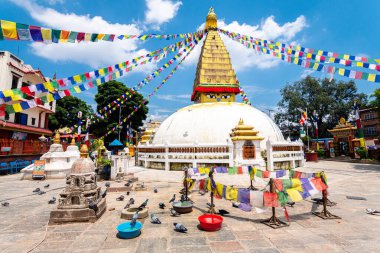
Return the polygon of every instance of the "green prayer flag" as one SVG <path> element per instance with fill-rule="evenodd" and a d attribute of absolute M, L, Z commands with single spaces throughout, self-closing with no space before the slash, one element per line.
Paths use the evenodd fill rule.
<path fill-rule="evenodd" d="M 98 34 L 95 33 L 91 35 L 91 40 L 92 42 L 96 42 L 98 39 L 97 38 Z"/>
<path fill-rule="evenodd" d="M 52 41 L 56 43 L 57 43 L 60 38 L 61 30 L 58 30 L 52 29 Z"/>
<path fill-rule="evenodd" d="M 287 202 L 288 204 L 288 198 L 287 194 L 283 191 L 279 191 L 281 192 L 277 192 L 278 199 L 281 206 L 284 206 Z"/>
<path fill-rule="evenodd" d="M 75 43 L 77 36 L 78 32 L 72 31 L 71 31 L 69 35 L 68 42 L 73 43 Z"/>
<path fill-rule="evenodd" d="M 362 74 L 362 78 L 360 79 L 364 80 L 368 80 L 368 77 L 369 73 L 363 72 Z"/>
<path fill-rule="evenodd" d="M 292 188 L 293 185 L 291 179 L 281 179 L 282 181 L 284 190 Z"/>
<path fill-rule="evenodd" d="M 11 106 L 6 106 L 6 107 L 5 111 L 9 114 L 15 113 L 15 112 L 12 106 L 10 105 Z"/>

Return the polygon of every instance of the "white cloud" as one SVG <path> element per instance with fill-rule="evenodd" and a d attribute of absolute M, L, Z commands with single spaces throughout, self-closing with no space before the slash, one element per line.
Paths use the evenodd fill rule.
<path fill-rule="evenodd" d="M 47 3 L 51 5 L 60 4 L 62 4 L 66 1 L 64 0 L 46 0 Z"/>
<path fill-rule="evenodd" d="M 156 94 L 155 97 L 162 100 L 169 101 L 181 102 L 186 103 L 190 101 L 190 94 L 170 95 L 172 94 Z"/>
<path fill-rule="evenodd" d="M 182 3 L 181 1 L 174 2 L 170 0 L 146 0 L 147 10 L 145 13 L 145 22 L 152 25 L 154 29 L 160 30 L 159 29 L 161 24 L 168 22 L 175 17 Z"/>
<path fill-rule="evenodd" d="M 95 68 L 112 64 L 118 63 L 139 55 L 146 54 L 148 51 L 144 49 L 138 49 L 139 45 L 137 41 L 131 40 L 115 40 L 113 43 L 102 41 L 94 43 L 90 42 L 55 44 L 48 44 L 32 43 L 31 48 L 34 54 L 55 62 L 74 62 L 88 65 Z M 33 19 L 51 28 L 88 32 L 92 32 L 122 34 L 140 34 L 141 31 L 136 24 L 129 24 L 109 23 L 100 16 L 80 15 L 73 13 L 63 13 L 59 12 L 54 9 L 41 6 L 30 0 L 10 0 L 15 4 L 23 8 L 29 12 Z M 149 65 L 136 69 L 144 72 L 149 71 L 153 68 L 151 63 Z"/>
<path fill-rule="evenodd" d="M 305 78 L 310 75 L 314 73 L 315 71 L 311 69 L 304 69 L 306 70 L 302 70 L 304 71 L 302 72 L 300 77 L 303 79 L 304 78 Z"/>
<path fill-rule="evenodd" d="M 294 43 L 293 39 L 295 38 L 297 34 L 307 26 L 306 19 L 302 14 L 295 21 L 286 23 L 281 25 L 276 22 L 274 16 L 269 16 L 259 25 L 250 25 L 245 23 L 241 24 L 236 21 L 234 21 L 228 24 L 223 21 L 225 20 L 218 20 L 218 27 L 230 31 L 258 38 L 273 40 L 277 40 L 289 43 Z M 269 55 L 264 55 L 257 53 L 254 49 L 249 49 L 239 43 L 232 40 L 222 34 L 222 38 L 229 52 L 234 69 L 238 72 L 246 70 L 253 67 L 256 67 L 260 69 L 265 69 L 275 67 L 282 61 Z M 199 28 L 200 29 L 204 28 L 204 24 L 202 24 Z"/>

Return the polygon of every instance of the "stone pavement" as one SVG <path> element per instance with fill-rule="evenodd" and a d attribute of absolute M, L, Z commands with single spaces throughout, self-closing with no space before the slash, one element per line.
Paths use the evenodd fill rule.
<path fill-rule="evenodd" d="M 295 252 L 380 252 L 380 216 L 365 214 L 366 207 L 380 210 L 380 196 L 378 184 L 380 180 L 380 166 L 326 161 L 315 163 L 307 163 L 307 170 L 326 170 L 330 189 L 330 199 L 337 202 L 337 206 L 328 208 L 332 213 L 341 216 L 343 220 L 323 220 L 311 214 L 312 203 L 307 200 L 298 203 L 292 208 L 288 208 L 291 221 L 291 226 L 275 230 L 263 225 L 260 220 L 270 217 L 270 212 L 259 214 L 253 212 L 247 213 L 231 207 L 230 202 L 223 200 L 216 200 L 216 207 L 231 211 L 229 217 L 225 217 L 222 230 L 215 232 L 206 232 L 199 230 L 197 217 L 205 211 L 209 197 L 193 193 L 192 197 L 196 207 L 192 213 L 175 218 L 169 215 L 168 209 L 162 210 L 158 208 L 158 203 L 163 201 L 167 202 L 181 187 L 182 172 L 171 172 L 131 168 L 135 175 L 148 186 L 149 191 L 132 192 L 130 196 L 135 198 L 138 205 L 148 197 L 150 212 L 156 213 L 163 223 L 158 226 L 145 219 L 141 236 L 131 240 L 121 240 L 116 237 L 116 226 L 123 221 L 120 217 L 120 213 L 127 200 L 120 202 L 115 200 L 121 193 L 111 193 L 107 195 L 108 209 L 115 207 L 113 211 L 108 210 L 96 223 L 79 223 L 63 225 L 47 226 L 50 211 L 57 206 L 46 203 L 53 196 L 57 196 L 64 184 L 64 180 L 49 180 L 49 191 L 42 196 L 32 195 L 32 190 L 38 187 L 42 188 L 47 182 L 29 181 L 19 181 L 20 175 L 0 176 L 0 200 L 9 199 L 10 207 L 0 206 L 0 252 L 27 252 L 36 246 L 32 252 L 179 252 Z M 249 180 L 246 175 L 218 175 L 217 181 L 248 186 Z M 173 230 L 172 222 L 179 222 L 188 228 L 189 232 L 185 234 L 178 233 Z M 364 197 L 368 200 L 348 200 L 346 196 Z M 151 190 L 154 185 L 159 189 L 157 195 Z M 279 208 L 279 217 L 285 219 Z"/>

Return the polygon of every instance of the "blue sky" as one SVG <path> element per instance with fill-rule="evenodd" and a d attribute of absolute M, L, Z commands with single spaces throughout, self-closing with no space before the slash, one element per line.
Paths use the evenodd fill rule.
<path fill-rule="evenodd" d="M 379 59 L 378 43 L 380 36 L 378 22 L 380 18 L 380 1 L 336 0 L 298 0 L 286 1 L 268 0 L 264 1 L 190 0 L 175 1 L 171 0 L 108 1 L 98 0 L 0 0 L 0 19 L 10 20 L 18 22 L 46 27 L 87 32 L 97 32 L 123 34 L 140 33 L 156 33 L 167 34 L 196 31 L 204 22 L 210 6 L 214 7 L 220 24 L 229 30 L 253 36 L 299 44 L 306 47 L 356 55 L 364 55 Z M 53 44 L 49 45 L 29 42 L 2 41 L 0 50 L 7 50 L 17 55 L 35 68 L 39 68 L 45 75 L 51 77 L 56 73 L 58 78 L 63 78 L 120 62 L 172 43 L 173 41 L 163 41 L 151 40 L 146 42 L 122 41 L 115 43 L 104 42 L 88 44 Z M 252 49 L 247 49 L 232 41 L 226 41 L 226 46 L 230 53 L 233 65 L 239 79 L 249 96 L 254 106 L 262 110 L 275 109 L 280 97 L 280 90 L 285 84 L 294 82 L 307 74 L 317 77 L 326 77 L 324 73 L 311 73 L 298 66 L 255 54 Z M 150 113 L 156 118 L 164 118 L 183 106 L 189 105 L 199 51 L 199 46 L 183 66 L 159 91 L 150 101 Z M 147 76 L 156 67 L 161 65 L 157 63 L 137 70 L 120 80 L 131 87 Z M 380 85 L 362 81 L 356 81 L 360 92 L 370 94 Z M 140 91 L 145 95 L 149 94 L 169 72 L 165 72 Z M 93 99 L 96 92 L 95 88 L 77 96 L 92 105 L 96 105 Z"/>

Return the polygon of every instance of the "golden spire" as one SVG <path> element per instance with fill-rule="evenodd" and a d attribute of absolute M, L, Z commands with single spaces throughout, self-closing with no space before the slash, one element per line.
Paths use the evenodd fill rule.
<path fill-rule="evenodd" d="M 217 17 L 215 13 L 214 14 L 214 10 L 213 7 L 210 7 L 209 12 L 206 18 L 206 22 L 205 29 L 216 29 L 217 27 Z"/>
<path fill-rule="evenodd" d="M 242 117 L 239 121 L 238 125 L 233 129 L 230 135 L 232 141 L 252 140 L 263 140 L 264 138 L 265 137 L 258 136 L 259 131 L 258 130 L 254 130 L 254 127 L 253 126 L 245 125 L 243 120 Z"/>
<path fill-rule="evenodd" d="M 80 149 L 80 157 L 83 158 L 88 158 L 88 148 L 86 144 L 83 144 Z"/>
<path fill-rule="evenodd" d="M 235 102 L 235 95 L 241 92 L 237 83 L 236 76 L 231 64 L 229 54 L 223 42 L 216 29 L 217 27 L 217 18 L 212 7 L 211 7 L 206 19 L 206 25 L 205 27 L 208 31 L 198 62 L 191 100 L 197 102 Z"/>
<path fill-rule="evenodd" d="M 56 130 L 56 133 L 54 137 L 54 142 L 52 143 L 56 144 L 60 144 L 60 135 L 58 130 Z"/>
<path fill-rule="evenodd" d="M 69 145 L 74 146 L 77 144 L 75 142 L 76 134 L 73 134 L 72 137 L 71 144 Z"/>

